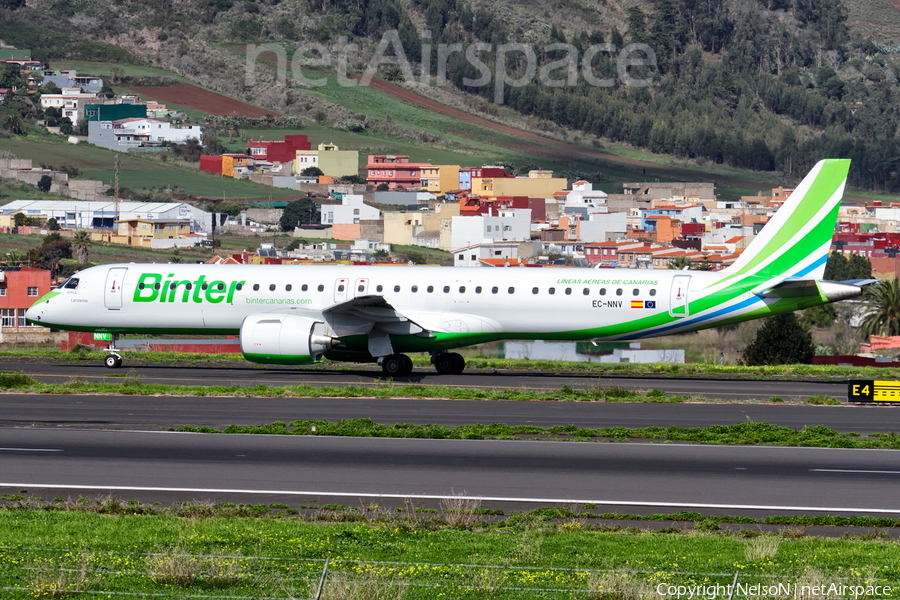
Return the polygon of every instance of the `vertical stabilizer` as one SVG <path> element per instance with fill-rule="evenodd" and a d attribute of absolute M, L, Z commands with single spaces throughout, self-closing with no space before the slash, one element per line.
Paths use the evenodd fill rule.
<path fill-rule="evenodd" d="M 821 279 L 834 233 L 839 209 L 850 165 L 850 159 L 825 159 L 816 164 L 770 221 L 764 227 L 756 238 L 732 266 L 723 271 L 723 281 L 748 278 L 758 280 L 760 284 L 794 278 Z"/>

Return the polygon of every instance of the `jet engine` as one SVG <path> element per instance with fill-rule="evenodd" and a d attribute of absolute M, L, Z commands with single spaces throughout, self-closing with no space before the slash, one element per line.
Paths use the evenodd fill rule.
<path fill-rule="evenodd" d="M 335 346 L 337 340 L 326 333 L 327 329 L 324 322 L 308 317 L 288 314 L 265 313 L 248 315 L 243 321 L 240 330 L 240 338 L 241 352 L 248 361 L 260 363 L 279 364 L 308 364 L 319 362 L 324 354 Z"/>

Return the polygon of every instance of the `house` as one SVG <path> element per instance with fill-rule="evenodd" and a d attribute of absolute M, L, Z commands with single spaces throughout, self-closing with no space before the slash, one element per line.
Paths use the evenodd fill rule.
<path fill-rule="evenodd" d="M 74 126 L 78 124 L 84 111 L 84 106 L 89 103 L 94 102 L 99 99 L 95 94 L 83 92 L 81 88 L 64 88 L 60 94 L 41 94 L 40 100 L 42 109 L 53 108 L 57 108 L 61 110 L 61 115 L 63 118 L 68 117 Z"/>
<path fill-rule="evenodd" d="M 567 180 L 563 178 L 553 178 L 552 171 L 540 170 L 531 170 L 527 177 L 472 177 L 471 190 L 474 194 L 486 196 L 523 196 L 541 198 L 552 198 L 554 193 L 558 190 L 567 187 Z"/>
<path fill-rule="evenodd" d="M 332 225 L 333 238 L 343 240 L 353 240 L 360 237 L 360 220 L 374 220 L 382 218 L 381 211 L 374 207 L 364 204 L 362 195 L 344 194 L 341 199 L 341 205 L 321 204 L 321 225 Z"/>
<path fill-rule="evenodd" d="M 489 178 L 493 179 L 502 178 L 511 178 L 515 176 L 511 174 L 503 167 L 497 166 L 482 166 L 484 167 L 463 168 L 459 169 L 459 182 L 458 189 L 461 191 L 470 191 L 472 188 L 472 178 Z"/>
<path fill-rule="evenodd" d="M 125 119 L 144 119 L 148 117 L 148 107 L 144 104 L 84 104 L 84 118 L 88 121 L 119 121 Z"/>
<path fill-rule="evenodd" d="M 29 217 L 54 218 L 62 228 L 105 229 L 114 230 L 116 218 L 123 219 L 143 218 L 148 219 L 181 220 L 186 219 L 190 221 L 194 231 L 208 231 L 211 226 L 212 214 L 186 203 L 168 203 L 123 201 L 116 204 L 111 199 L 106 201 L 50 200 L 16 200 L 0 207 L 0 215 L 13 215 L 19 211 Z"/>
<path fill-rule="evenodd" d="M 338 178 L 346 176 L 359 175 L 359 151 L 351 151 L 341 150 L 333 143 L 320 143 L 316 150 L 296 150 L 292 172 L 296 175 L 301 174 L 306 168 L 317 167 L 327 176 Z"/>
<path fill-rule="evenodd" d="M 51 82 L 61 89 L 68 88 L 79 88 L 83 91 L 90 94 L 98 94 L 103 87 L 103 79 L 98 77 L 85 76 L 79 77 L 75 69 L 64 69 L 62 70 L 48 70 L 44 71 L 43 86 Z"/>
<path fill-rule="evenodd" d="M 438 196 L 443 195 L 447 192 L 458 188 L 460 167 L 457 165 L 430 165 L 422 167 L 420 187 Z"/>
<path fill-rule="evenodd" d="M 311 145 L 306 135 L 285 135 L 283 141 L 252 141 L 248 143 L 249 153 L 253 158 L 269 162 L 289 163 L 295 160 L 298 150 L 311 150 Z"/>
<path fill-rule="evenodd" d="M 369 155 L 367 163 L 367 184 L 377 187 L 383 184 L 387 185 L 389 189 L 396 189 L 401 187 L 405 189 L 418 189 L 422 187 L 421 171 L 423 167 L 432 167 L 431 163 L 409 163 L 409 156 L 403 155 Z"/>
<path fill-rule="evenodd" d="M 141 118 L 127 118 L 114 121 L 89 121 L 88 142 L 111 150 L 126 151 L 130 148 L 159 146 L 164 142 L 183 144 L 190 139 L 200 140 L 202 136 L 202 127 L 194 125 L 176 127 L 169 123 L 155 119 Z"/>
<path fill-rule="evenodd" d="M 47 329 L 27 323 L 25 319 L 25 311 L 39 299 L 51 290 L 50 271 L 35 268 L 9 265 L 0 267 L 0 342 L 10 343 L 19 341 L 36 343 L 43 340 L 34 337 L 35 333 L 42 336 L 48 333 Z M 23 338 L 22 333 L 31 334 Z"/>
<path fill-rule="evenodd" d="M 451 223 L 451 243 L 453 249 L 472 246 L 478 244 L 508 241 L 523 241 L 531 239 L 531 209 L 526 209 L 502 210 L 497 216 L 453 216 Z"/>

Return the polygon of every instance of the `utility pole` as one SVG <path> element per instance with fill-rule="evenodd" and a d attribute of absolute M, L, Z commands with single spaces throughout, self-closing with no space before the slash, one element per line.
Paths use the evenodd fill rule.
<path fill-rule="evenodd" d="M 115 209 L 114 229 L 118 226 L 115 224 L 120 218 L 120 208 L 119 204 L 120 200 L 119 195 L 119 181 L 120 161 L 120 157 L 117 153 L 115 163 L 115 180 L 114 184 L 115 190 L 114 205 Z"/>

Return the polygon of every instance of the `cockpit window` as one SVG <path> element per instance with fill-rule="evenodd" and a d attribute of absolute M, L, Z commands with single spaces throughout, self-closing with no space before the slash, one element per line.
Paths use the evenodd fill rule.
<path fill-rule="evenodd" d="M 67 289 L 77 289 L 79 281 L 79 279 L 74 277 L 69 279 L 66 283 L 64 287 Z"/>

